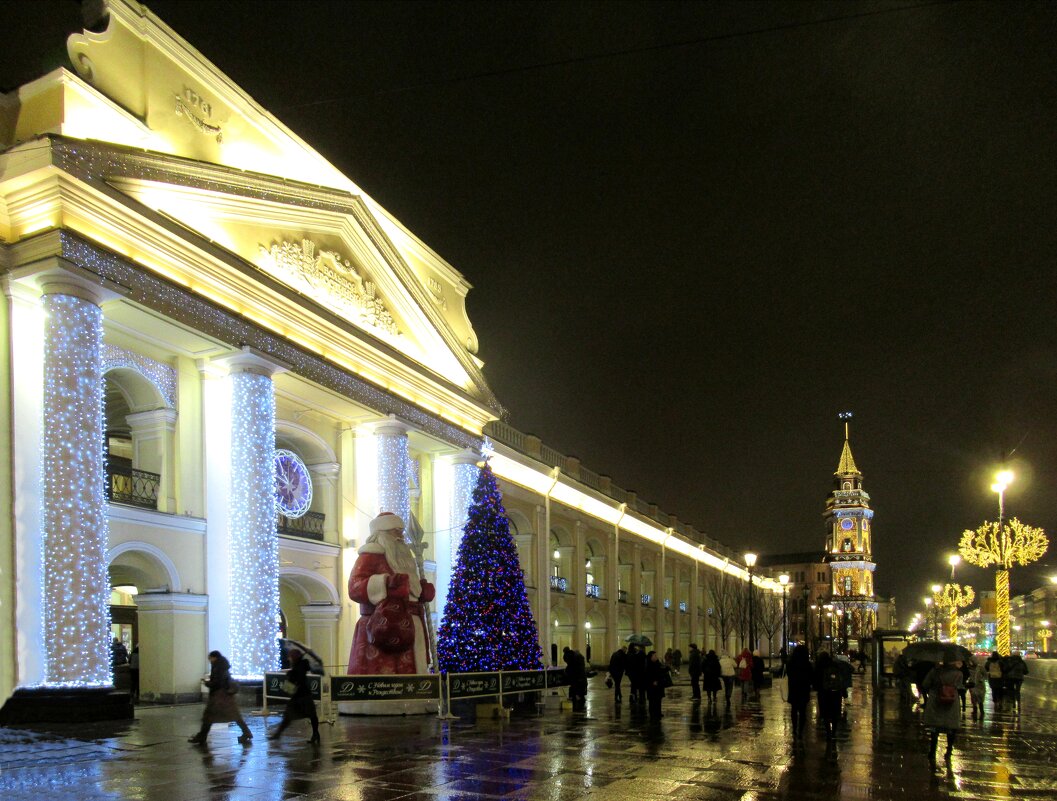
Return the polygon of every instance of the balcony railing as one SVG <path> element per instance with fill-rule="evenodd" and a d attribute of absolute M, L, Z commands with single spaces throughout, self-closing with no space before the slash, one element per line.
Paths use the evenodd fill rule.
<path fill-rule="evenodd" d="M 568 582 L 565 577 L 557 576 L 550 576 L 550 586 L 552 590 L 564 593 L 568 592 Z"/>
<path fill-rule="evenodd" d="M 645 593 L 641 595 L 641 605 L 649 607 L 651 600 L 651 595 Z"/>
<path fill-rule="evenodd" d="M 158 492 L 161 475 L 112 463 L 108 463 L 106 467 L 107 478 L 106 487 L 107 498 L 109 502 L 157 510 Z"/>
<path fill-rule="evenodd" d="M 688 613 L 688 606 L 687 602 L 683 601 L 678 603 L 678 608 L 681 613 Z"/>
<path fill-rule="evenodd" d="M 601 598 L 601 589 L 600 585 L 594 584 L 586 584 L 586 593 L 587 597 L 596 598 L 596 599 Z"/>
<path fill-rule="evenodd" d="M 618 590 L 618 603 L 628 603 L 628 592 L 625 590 Z"/>
<path fill-rule="evenodd" d="M 667 610 L 671 608 L 671 599 L 667 598 L 665 598 L 663 602 L 663 607 Z"/>
<path fill-rule="evenodd" d="M 325 515 L 321 513 L 308 511 L 303 516 L 296 518 L 289 518 L 279 514 L 277 520 L 277 530 L 281 534 L 320 541 L 324 541 L 324 527 Z"/>

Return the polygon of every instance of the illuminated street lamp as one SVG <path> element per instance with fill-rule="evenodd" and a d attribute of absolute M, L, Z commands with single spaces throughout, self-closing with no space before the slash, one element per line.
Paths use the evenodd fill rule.
<path fill-rule="evenodd" d="M 1009 570 L 1016 564 L 1025 565 L 1037 560 L 1045 554 L 1048 546 L 1048 539 L 1042 529 L 1023 524 L 1015 518 L 1006 523 L 1004 513 L 1004 492 L 1013 478 L 1012 472 L 1004 470 L 999 473 L 991 489 L 999 495 L 999 519 L 997 524 L 986 522 L 974 531 L 968 530 L 964 531 L 959 544 L 960 555 L 967 561 L 979 567 L 996 567 L 996 627 L 995 650 L 1002 655 L 1009 655 L 1010 649 Z"/>
<path fill-rule="evenodd" d="M 960 564 L 961 560 L 961 556 L 957 554 L 952 554 L 947 558 L 951 568 L 951 580 L 953 581 L 955 574 L 956 567 Z"/>
<path fill-rule="evenodd" d="M 957 642 L 958 610 L 972 604 L 975 599 L 974 590 L 969 586 L 963 587 L 955 583 L 948 583 L 937 592 L 938 585 L 933 585 L 934 597 L 937 608 L 937 617 L 940 609 L 946 610 L 948 618 L 948 636 L 951 642 Z"/>
<path fill-rule="evenodd" d="M 746 552 L 744 555 L 744 560 L 748 570 L 748 606 L 749 618 L 748 623 L 749 645 L 749 650 L 754 651 L 756 647 L 755 632 L 755 623 L 753 589 L 753 575 L 758 556 L 753 552 Z"/>
<path fill-rule="evenodd" d="M 923 600 L 926 607 L 926 631 L 928 626 L 928 620 L 930 613 L 932 614 L 934 639 L 938 639 L 938 634 L 936 633 L 935 614 L 932 609 L 933 603 L 933 596 L 927 596 L 923 598 Z"/>

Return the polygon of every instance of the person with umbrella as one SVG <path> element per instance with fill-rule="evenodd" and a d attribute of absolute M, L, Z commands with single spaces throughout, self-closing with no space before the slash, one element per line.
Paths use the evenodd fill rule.
<path fill-rule="evenodd" d="M 645 702 L 645 692 L 646 656 L 642 646 L 631 642 L 626 663 L 626 670 L 631 688 L 631 702 L 641 704 Z"/>
<path fill-rule="evenodd" d="M 286 676 L 286 682 L 294 686 L 284 710 L 282 719 L 276 729 L 269 735 L 269 739 L 274 740 L 279 738 L 284 730 L 296 719 L 306 717 L 311 721 L 312 731 L 310 744 L 320 743 L 319 723 L 309 681 L 310 661 L 297 647 L 289 647 L 288 656 L 292 665 Z"/>
<path fill-rule="evenodd" d="M 938 739 L 941 732 L 945 733 L 947 745 L 945 756 L 946 760 L 950 760 L 957 733 L 961 722 L 961 711 L 958 692 L 963 686 L 963 680 L 960 660 L 954 658 L 955 654 L 951 653 L 928 674 L 923 684 L 928 697 L 923 717 L 924 726 L 931 728 L 929 763 L 935 768 Z"/>

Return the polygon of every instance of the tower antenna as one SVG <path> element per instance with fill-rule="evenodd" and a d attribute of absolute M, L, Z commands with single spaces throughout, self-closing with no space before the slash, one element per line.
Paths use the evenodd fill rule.
<path fill-rule="evenodd" d="M 853 413 L 850 411 L 843 411 L 838 413 L 838 417 L 844 422 L 845 437 L 846 441 L 849 440 L 849 420 L 853 417 Z"/>

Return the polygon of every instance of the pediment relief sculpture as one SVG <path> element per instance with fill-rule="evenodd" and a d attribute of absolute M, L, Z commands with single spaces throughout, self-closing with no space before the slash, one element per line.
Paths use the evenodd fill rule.
<path fill-rule="evenodd" d="M 375 284 L 361 275 L 351 263 L 337 252 L 318 249 L 315 243 L 307 238 L 300 242 L 282 241 L 273 243 L 270 247 L 260 246 L 259 268 L 280 281 L 359 325 L 397 338 L 400 332 L 391 313 L 378 295 Z"/>

